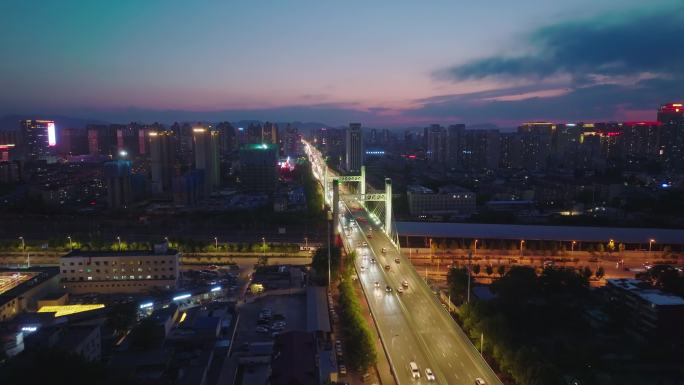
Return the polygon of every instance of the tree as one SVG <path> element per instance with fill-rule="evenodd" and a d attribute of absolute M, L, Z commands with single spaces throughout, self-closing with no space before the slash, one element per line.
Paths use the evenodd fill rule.
<path fill-rule="evenodd" d="M 0 383 L 4 384 L 23 385 L 43 384 L 64 385 L 96 385 L 108 383 L 106 370 L 101 364 L 87 361 L 81 356 L 69 353 L 58 348 L 38 348 L 24 351 L 18 355 L 8 360 L 6 364 L 0 372 Z"/>
<path fill-rule="evenodd" d="M 489 277 L 490 276 L 493 274 L 493 269 L 492 265 L 487 265 L 486 268 L 486 273 Z"/>
<path fill-rule="evenodd" d="M 481 269 L 479 264 L 475 264 L 473 265 L 472 266 L 472 272 L 476 275 L 478 275 L 480 273 L 480 269 Z"/>
<path fill-rule="evenodd" d="M 594 274 L 589 266 L 585 266 L 582 270 L 581 272 L 581 276 L 587 280 Z"/>
<path fill-rule="evenodd" d="M 605 274 L 605 271 L 603 267 L 598 267 L 598 268 L 595 273 L 596 278 L 600 280 L 601 279 L 602 279 Z"/>
<path fill-rule="evenodd" d="M 499 265 L 497 268 L 497 272 L 502 278 L 506 271 L 506 269 L 505 265 Z"/>
<path fill-rule="evenodd" d="M 327 248 L 317 249 L 312 259 L 312 269 L 318 281 L 323 284 L 327 284 L 328 270 L 328 253 Z M 339 264 L 341 255 L 341 250 L 336 247 L 331 247 L 331 260 L 330 264 L 331 270 L 331 277 L 337 277 Z"/>
<path fill-rule="evenodd" d="M 452 301 L 458 304 L 462 303 L 467 294 L 468 278 L 468 274 L 466 268 L 450 268 L 447 274 L 447 281 L 452 299 Z"/>

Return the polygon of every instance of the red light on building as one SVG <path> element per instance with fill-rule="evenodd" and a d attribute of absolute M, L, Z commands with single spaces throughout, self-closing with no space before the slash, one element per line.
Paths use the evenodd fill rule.
<path fill-rule="evenodd" d="M 683 112 L 684 110 L 684 104 L 682 103 L 669 103 L 662 105 L 659 109 L 659 111 L 665 113 L 671 113 L 675 112 L 676 113 Z"/>
<path fill-rule="evenodd" d="M 623 133 L 619 132 L 607 132 L 602 134 L 605 136 L 610 137 L 616 137 L 621 135 Z"/>
<path fill-rule="evenodd" d="M 629 122 L 624 122 L 623 125 L 628 126 L 634 126 L 638 125 L 643 126 L 660 126 L 661 124 L 660 122 L 656 121 L 627 121 Z"/>

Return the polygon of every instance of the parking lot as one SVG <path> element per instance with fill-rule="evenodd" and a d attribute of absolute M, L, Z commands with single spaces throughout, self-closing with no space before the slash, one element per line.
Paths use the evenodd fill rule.
<path fill-rule="evenodd" d="M 270 309 L 274 318 L 280 318 L 276 315 L 284 316 L 284 328 L 280 332 L 292 330 L 306 330 L 306 298 L 304 294 L 291 295 L 269 296 L 260 298 L 251 303 L 246 303 L 240 307 L 240 320 L 236 336 L 236 348 L 245 343 L 271 341 L 273 340 L 272 331 L 266 332 L 257 332 L 257 328 L 259 319 L 259 315 L 263 309 Z"/>

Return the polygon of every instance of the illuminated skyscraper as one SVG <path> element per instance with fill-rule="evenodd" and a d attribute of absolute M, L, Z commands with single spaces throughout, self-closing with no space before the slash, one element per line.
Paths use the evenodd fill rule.
<path fill-rule="evenodd" d="M 43 160 L 48 160 L 52 157 L 53 148 L 57 145 L 56 136 L 55 125 L 54 121 L 44 120 L 23 120 L 21 123 L 22 138 L 23 138 L 22 146 L 25 160 L 29 162 Z"/>
<path fill-rule="evenodd" d="M 425 128 L 424 132 L 426 153 L 427 160 L 439 163 L 444 163 L 447 158 L 447 132 L 440 124 L 433 124 L 430 126 Z"/>
<path fill-rule="evenodd" d="M 662 133 L 661 147 L 659 151 L 664 163 L 669 169 L 684 170 L 684 103 L 669 103 L 661 106 L 658 111 L 657 118 L 662 125 Z"/>
<path fill-rule="evenodd" d="M 360 123 L 351 123 L 346 131 L 346 170 L 349 172 L 360 172 L 361 167 L 363 164 L 363 143 L 361 125 Z"/>
<path fill-rule="evenodd" d="M 107 195 L 108 207 L 112 209 L 117 209 L 126 208 L 132 202 L 131 179 L 131 162 L 127 160 L 116 160 L 104 164 L 104 177 L 107 187 Z"/>
<path fill-rule="evenodd" d="M 174 131 L 160 130 L 162 131 L 151 131 L 148 133 L 149 139 L 150 154 L 151 160 L 150 165 L 152 188 L 152 193 L 157 193 L 170 192 L 172 185 L 172 179 L 174 175 L 175 156 L 176 154 L 175 147 L 176 139 Z"/>
<path fill-rule="evenodd" d="M 210 128 L 202 127 L 193 127 L 193 141 L 195 165 L 195 170 L 201 170 L 204 172 L 205 190 L 205 194 L 208 195 L 214 190 L 218 188 L 220 184 L 220 167 L 218 154 L 219 140 L 219 132 Z"/>
<path fill-rule="evenodd" d="M 241 147 L 240 154 L 240 176 L 244 189 L 248 191 L 261 192 L 269 193 L 275 191 L 277 179 L 277 145 L 265 144 L 248 144 Z"/>

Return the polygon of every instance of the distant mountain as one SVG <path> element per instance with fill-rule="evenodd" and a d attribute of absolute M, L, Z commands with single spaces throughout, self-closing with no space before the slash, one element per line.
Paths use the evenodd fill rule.
<path fill-rule="evenodd" d="M 56 128 L 59 130 L 61 128 L 67 128 L 84 129 L 89 124 L 107 124 L 107 122 L 95 119 L 87 119 L 56 115 L 48 115 L 44 116 L 34 115 L 8 115 L 0 117 L 0 131 L 7 130 L 14 130 L 19 129 L 21 120 L 30 119 L 42 119 L 55 121 Z"/>

